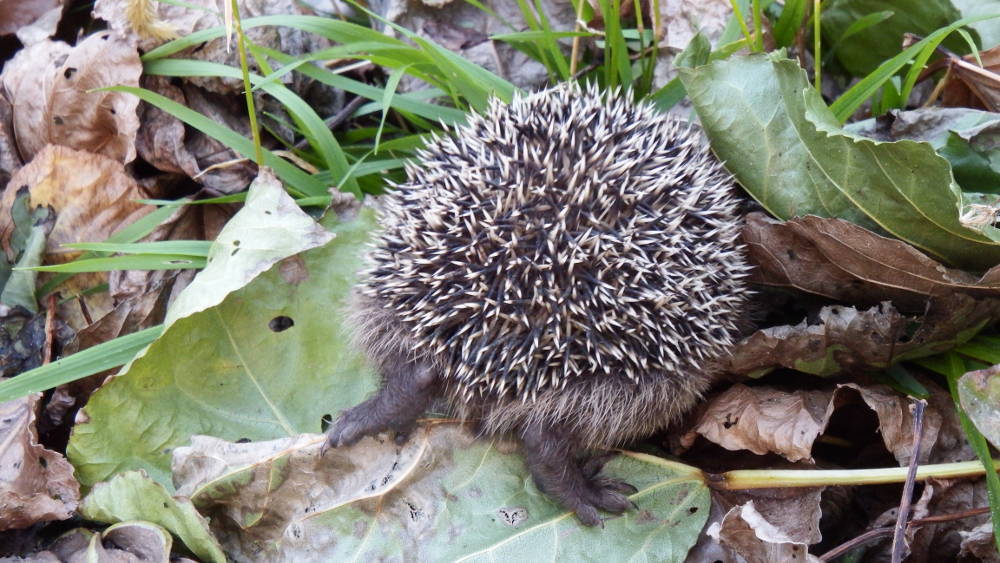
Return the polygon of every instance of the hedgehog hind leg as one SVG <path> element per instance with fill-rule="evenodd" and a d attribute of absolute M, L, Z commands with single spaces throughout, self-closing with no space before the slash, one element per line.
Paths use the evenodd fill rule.
<path fill-rule="evenodd" d="M 600 470 L 611 455 L 604 455 L 589 459 L 580 459 L 578 441 L 557 428 L 533 426 L 522 430 L 521 437 L 529 470 L 539 488 L 566 508 L 574 512 L 582 523 L 588 526 L 603 525 L 598 509 L 618 515 L 634 506 L 627 496 L 636 492 L 634 487 L 622 481 L 600 475 Z"/>
<path fill-rule="evenodd" d="M 413 360 L 397 353 L 398 357 L 382 358 L 382 386 L 375 394 L 362 403 L 344 411 L 328 430 L 324 451 L 328 448 L 350 445 L 364 437 L 388 430 L 397 431 L 397 437 L 406 435 L 412 428 L 417 418 L 423 414 L 440 392 L 440 383 L 429 363 Z"/>

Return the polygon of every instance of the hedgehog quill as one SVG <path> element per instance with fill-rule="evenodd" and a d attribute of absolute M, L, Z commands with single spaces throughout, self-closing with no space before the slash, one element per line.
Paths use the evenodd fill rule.
<path fill-rule="evenodd" d="M 481 434 L 513 434 L 521 439 L 528 467 L 538 487 L 589 526 L 601 524 L 600 511 L 620 513 L 631 507 L 632 486 L 601 474 L 602 453 L 663 429 L 695 404 L 717 375 L 719 362 L 741 332 L 749 293 L 745 279 L 750 270 L 738 239 L 742 221 L 732 178 L 709 150 L 699 130 L 615 94 L 566 84 L 504 103 L 495 100 L 484 115 L 470 115 L 467 124 L 431 142 L 407 168 L 407 180 L 387 196 L 380 220 L 383 229 L 374 244 L 352 306 L 358 337 L 382 377 L 382 386 L 370 399 L 344 412 L 328 432 L 327 447 L 352 444 L 365 436 L 389 430 L 405 433 L 436 399 L 443 398 L 458 417 L 478 421 Z"/>

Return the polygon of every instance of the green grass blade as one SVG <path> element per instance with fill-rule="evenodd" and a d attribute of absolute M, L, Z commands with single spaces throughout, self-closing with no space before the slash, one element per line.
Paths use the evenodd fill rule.
<path fill-rule="evenodd" d="M 204 268 L 206 264 L 206 259 L 201 257 L 186 255 L 146 254 L 137 254 L 133 255 L 79 259 L 64 264 L 34 267 L 26 269 L 44 272 L 67 273 L 71 274 L 120 270 L 160 270 Z"/>
<path fill-rule="evenodd" d="M 337 177 L 345 177 L 349 166 L 343 151 L 322 118 L 301 98 L 281 83 L 262 86 L 263 90 L 280 102 L 291 113 L 326 165 Z M 243 78 L 240 69 L 226 65 L 207 61 L 176 59 L 148 62 L 144 69 L 147 74 L 165 76 L 204 76 L 236 78 Z M 360 190 L 355 182 L 349 179 L 344 185 L 347 191 L 360 195 Z M 307 195 L 321 195 L 327 191 L 324 185 L 319 191 L 301 190 Z M 255 85 L 264 79 L 257 75 L 251 75 L 250 80 Z"/>
<path fill-rule="evenodd" d="M 139 243 L 69 243 L 61 245 L 67 248 L 100 252 L 144 254 L 181 255 L 200 257 L 207 257 L 212 241 L 190 240 L 145 242 Z"/>
<path fill-rule="evenodd" d="M 464 111 L 458 109 L 424 102 L 419 93 L 398 95 L 393 97 L 393 107 L 398 110 L 410 113 L 448 125 L 464 123 L 466 115 Z M 380 103 L 384 94 L 383 89 L 310 65 L 305 65 L 297 69 L 303 74 L 320 82 L 346 91 Z M 269 56 L 283 63 L 292 61 L 294 58 L 274 50 L 264 50 Z"/>
<path fill-rule="evenodd" d="M 240 134 L 187 107 L 161 95 L 146 89 L 128 86 L 116 86 L 107 89 L 110 90 L 130 93 L 177 118 L 194 128 L 217 140 L 246 158 L 254 159 L 254 147 L 252 141 Z M 294 195 L 318 194 L 325 193 L 326 186 L 304 171 L 267 150 L 264 150 L 264 164 L 272 169 Z"/>
<path fill-rule="evenodd" d="M 781 48 L 789 46 L 794 39 L 796 33 L 802 24 L 805 14 L 807 0 L 786 0 L 780 16 L 775 24 L 773 34 L 777 47 Z"/>
<path fill-rule="evenodd" d="M 1000 13 L 973 17 L 964 18 L 948 26 L 935 31 L 920 41 L 904 50 L 898 55 L 883 63 L 876 69 L 845 92 L 829 107 L 840 122 L 844 122 L 887 81 L 914 58 L 923 52 L 927 56 L 922 58 L 925 63 L 934 48 L 952 32 L 969 24 L 988 19 L 1000 17 Z M 912 83 L 908 75 L 901 92 L 903 99 L 907 99 L 913 83 L 921 70 L 917 70 L 912 77 Z M 923 50 L 933 43 L 932 47 L 926 51 Z M 922 64 L 918 67 L 922 70 Z M 915 69 L 919 66 L 914 64 Z"/>
<path fill-rule="evenodd" d="M 387 79 L 382 101 L 382 113 L 379 125 L 375 136 L 373 148 L 373 154 L 377 154 L 379 150 L 380 142 L 388 112 L 400 81 L 410 66 L 405 66 L 394 70 Z"/>
<path fill-rule="evenodd" d="M 143 348 L 160 336 L 163 330 L 162 324 L 99 344 L 48 364 L 22 373 L 15 377 L 0 381 L 0 402 L 12 400 L 36 392 L 45 390 L 126 364 Z"/>

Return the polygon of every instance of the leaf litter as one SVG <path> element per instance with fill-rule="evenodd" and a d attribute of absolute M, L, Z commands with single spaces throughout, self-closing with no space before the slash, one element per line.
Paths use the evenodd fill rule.
<path fill-rule="evenodd" d="M 1 308 L 3 322 L 23 322 L 21 341 L 35 348 L 80 350 L 172 317 L 176 326 L 123 373 L 103 386 L 79 417 L 70 451 L 82 481 L 92 488 L 80 512 L 89 519 L 116 524 L 98 534 L 79 527 L 48 547 L 54 557 L 110 556 L 108 545 L 133 546 L 132 554 L 155 558 L 180 553 L 218 561 L 221 547 L 230 558 L 252 560 L 261 550 L 288 560 L 316 553 L 404 557 L 398 546 L 409 546 L 423 558 L 485 559 L 526 553 L 546 545 L 564 555 L 622 555 L 640 544 L 636 556 L 681 561 L 701 530 L 727 555 L 750 561 L 813 560 L 820 547 L 850 538 L 830 532 L 828 504 L 848 487 L 713 492 L 709 519 L 709 491 L 694 468 L 647 454 L 624 452 L 605 469 L 639 486 L 636 511 L 606 522 L 604 531 L 582 530 L 535 491 L 511 442 L 485 443 L 452 422 L 429 421 L 402 446 L 384 437 L 318 458 L 320 420 L 362 397 L 374 384 L 373 375 L 339 331 L 329 343 L 330 314 L 314 304 L 345 299 L 371 222 L 370 210 L 350 209 L 318 226 L 303 216 L 282 215 L 293 226 L 284 233 L 305 246 L 264 243 L 256 260 L 234 261 L 256 237 L 238 228 L 231 207 L 185 205 L 145 240 L 215 239 L 216 269 L 199 275 L 128 271 L 108 276 L 110 301 L 79 295 L 59 310 L 76 332 L 75 341 L 41 317 Z M 830 445 L 877 449 L 876 462 L 847 460 L 849 467 L 908 463 L 912 436 L 906 395 L 873 381 L 874 374 L 897 362 L 927 357 L 967 341 L 996 317 L 1000 275 L 995 267 L 996 161 L 991 116 L 936 108 L 900 113 L 864 128 L 832 124 L 799 76 L 776 58 L 749 57 L 726 77 L 770 79 L 781 95 L 753 99 L 779 112 L 780 124 L 804 138 L 809 149 L 832 158 L 818 165 L 835 178 L 833 191 L 821 187 L 821 174 L 790 155 L 776 155 L 802 198 L 784 207 L 773 186 L 754 184 L 762 169 L 727 158 L 746 188 L 785 221 L 751 213 L 744 235 L 762 293 L 799 291 L 813 297 L 737 345 L 727 371 L 755 378 L 716 391 L 687 423 L 682 459 L 694 460 L 698 448 L 729 447 L 733 467 L 813 467 L 831 463 Z M 15 201 L 30 193 L 30 210 L 53 209 L 53 229 L 34 229 L 50 260 L 59 261 L 64 241 L 99 241 L 152 210 L 135 199 L 176 196 L 178 183 L 199 196 L 238 193 L 254 178 L 275 193 L 277 181 L 224 146 L 149 105 L 115 92 L 92 92 L 92 87 L 139 81 L 137 46 L 147 51 L 172 34 L 185 34 L 219 24 L 204 2 L 151 3 L 147 28 L 136 29 L 121 0 L 97 0 L 94 13 L 107 21 L 115 37 L 89 36 L 73 47 L 47 39 L 34 41 L 3 69 L 6 98 L 0 100 L 0 182 L 12 176 L 0 212 L 8 257 L 26 241 L 10 244 Z M 232 80 L 142 76 L 142 85 L 247 133 L 246 116 L 226 100 L 243 86 Z M 913 554 L 959 553 L 989 560 L 992 535 L 982 515 L 919 525 L 908 532 Z M 930 394 L 920 462 L 972 460 L 947 394 L 917 371 L 919 382 Z M 879 164 L 898 157 L 927 167 L 906 177 L 942 179 L 949 166 L 955 177 L 940 194 L 892 189 L 854 168 L 839 168 L 832 155 L 853 150 L 870 151 Z M 918 490 L 913 519 L 972 511 L 987 504 L 981 481 L 931 481 Z M 59 388 L 44 404 L 45 423 L 28 420 L 17 435 L 60 445 L 78 407 L 106 375 L 84 386 Z M 983 429 L 996 414 L 989 371 L 963 378 L 963 403 Z M 497 54 L 477 31 L 422 24 L 419 32 L 486 61 Z M 729 62 L 687 72 L 688 87 L 710 137 L 730 115 L 716 114 L 699 87 Z M 968 58 L 955 62 L 945 100 L 961 100 L 960 84 L 988 104 L 994 83 L 969 77 Z M 294 56 L 317 48 L 301 35 L 255 27 L 252 38 Z M 257 396 L 198 391 L 199 385 L 235 374 L 261 386 Z M 842 420 L 862 411 L 876 423 L 857 444 L 843 446 Z M 891 501 L 846 513 L 862 525 L 892 523 Z M 220 39 L 180 55 L 235 64 Z M 867 186 L 900 205 L 891 214 L 872 207 L 850 185 Z M 443 8 L 396 6 L 398 22 L 423 22 Z M 289 2 L 251 2 L 244 16 L 293 12 Z M 74 514 L 74 500 L 59 511 L 37 511 L 18 522 L 29 525 Z M 428 532 L 444 538 L 438 552 L 419 541 Z M 95 171 L 103 180 L 89 184 L 67 170 Z M 95 284 L 78 275 L 68 287 L 81 294 Z M 154 177 L 136 174 L 135 158 L 158 171 Z M 231 348 L 203 348 L 190 342 L 217 342 L 224 335 Z M 109 57 L 94 57 L 99 40 L 114 46 Z M 281 357 L 270 365 L 253 365 L 256 353 Z M 460 539 L 464 528 L 483 534 L 478 543 Z M 905 224 L 925 212 L 931 220 L 911 229 Z M 243 215 L 244 225 L 266 223 L 266 217 Z M 902 139 L 927 140 L 928 145 L 884 143 Z M 735 141 L 757 133 L 727 132 Z M 540 69 L 516 65 L 528 77 Z M 834 2 L 825 18 L 844 8 Z M 102 216 L 93 226 L 79 218 Z M 17 348 L 9 338 L 0 353 Z"/>

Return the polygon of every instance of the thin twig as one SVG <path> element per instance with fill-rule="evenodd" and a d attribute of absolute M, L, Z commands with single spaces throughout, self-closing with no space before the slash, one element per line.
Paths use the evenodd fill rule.
<path fill-rule="evenodd" d="M 55 317 L 57 304 L 55 293 L 50 293 L 47 300 L 46 320 L 45 329 L 45 341 L 42 362 L 44 366 L 51 362 L 55 340 Z"/>
<path fill-rule="evenodd" d="M 894 532 L 895 527 L 883 527 L 868 531 L 834 548 L 818 557 L 822 561 L 832 560 L 868 542 L 882 537 L 891 536 Z M 980 507 L 964 511 L 933 516 L 912 520 L 907 527 L 913 529 L 928 525 L 963 519 L 989 513 L 991 507 Z"/>
<path fill-rule="evenodd" d="M 901 563 L 903 559 L 909 550 L 905 537 L 906 527 L 911 507 L 912 497 L 919 460 L 921 442 L 923 431 L 924 410 L 927 404 L 925 400 L 921 399 L 914 402 L 911 406 L 913 414 L 913 441 L 908 474 L 905 482 L 895 525 L 891 556 L 891 563 Z"/>

